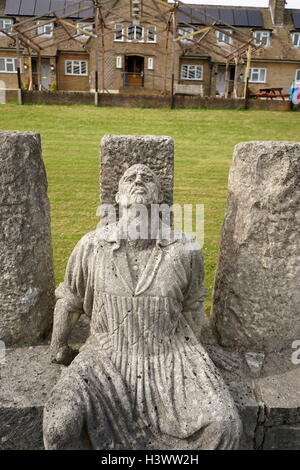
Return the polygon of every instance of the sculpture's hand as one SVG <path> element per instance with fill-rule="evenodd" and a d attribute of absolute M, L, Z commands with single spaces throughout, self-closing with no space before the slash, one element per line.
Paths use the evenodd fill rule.
<path fill-rule="evenodd" d="M 51 362 L 61 364 L 67 366 L 71 363 L 78 353 L 79 351 L 73 349 L 67 345 L 64 346 L 59 348 L 60 349 L 51 350 Z"/>

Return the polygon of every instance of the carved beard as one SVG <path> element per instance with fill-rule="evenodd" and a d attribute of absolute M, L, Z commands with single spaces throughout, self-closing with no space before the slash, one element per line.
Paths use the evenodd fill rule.
<path fill-rule="evenodd" d="M 129 206 L 136 204 L 141 204 L 145 205 L 150 203 L 148 199 L 147 194 L 133 194 L 129 197 L 128 204 L 129 202 Z"/>

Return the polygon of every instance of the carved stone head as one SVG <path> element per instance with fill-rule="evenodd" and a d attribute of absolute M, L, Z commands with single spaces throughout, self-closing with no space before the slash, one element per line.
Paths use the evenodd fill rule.
<path fill-rule="evenodd" d="M 119 189 L 116 195 L 116 202 L 122 207 L 129 207 L 136 204 L 142 204 L 148 206 L 152 204 L 158 204 L 162 202 L 163 196 L 160 185 L 159 179 L 155 173 L 147 166 L 142 164 L 135 164 L 125 171 L 119 182 Z"/>

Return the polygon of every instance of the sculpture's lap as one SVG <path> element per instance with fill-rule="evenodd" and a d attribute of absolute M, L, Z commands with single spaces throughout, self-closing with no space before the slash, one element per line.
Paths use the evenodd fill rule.
<path fill-rule="evenodd" d="M 84 350 L 65 372 L 54 389 L 45 407 L 44 422 L 45 448 L 79 448 L 88 447 L 98 449 L 224 449 L 237 448 L 240 431 L 240 422 L 229 393 L 213 369 L 209 371 L 210 361 L 206 354 L 202 357 L 203 363 L 198 363 L 202 356 L 195 353 L 187 359 L 187 354 L 175 355 L 172 362 L 174 366 L 170 375 L 176 376 L 176 380 L 167 388 L 159 378 L 160 374 L 151 377 L 151 372 L 146 363 L 142 375 L 132 377 L 129 384 L 107 354 L 97 355 L 94 350 Z M 190 396 L 185 394 L 192 388 L 186 387 L 183 392 L 180 382 L 179 369 L 183 383 L 188 380 L 193 368 L 193 361 L 196 361 L 199 376 L 196 381 L 199 385 Z M 183 433 L 192 415 L 195 424 Z M 86 430 L 90 444 L 83 438 Z"/>

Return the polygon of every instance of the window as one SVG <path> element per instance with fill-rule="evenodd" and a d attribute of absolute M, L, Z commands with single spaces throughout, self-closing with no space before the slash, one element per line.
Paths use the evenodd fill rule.
<path fill-rule="evenodd" d="M 181 66 L 181 79 L 184 80 L 202 80 L 203 78 L 203 66 L 197 65 L 187 65 L 185 64 Z"/>
<path fill-rule="evenodd" d="M 77 28 L 83 29 L 87 31 L 91 31 L 93 30 L 93 26 L 92 24 L 84 23 L 77 23 Z M 77 34 L 79 35 L 80 33 L 80 37 L 78 38 L 87 39 L 91 37 L 92 36 L 86 35 L 81 31 L 78 29 L 77 30 Z"/>
<path fill-rule="evenodd" d="M 217 41 L 218 44 L 232 44 L 232 36 L 231 38 L 232 31 L 230 30 L 224 30 L 224 32 L 218 31 L 216 31 Z"/>
<path fill-rule="evenodd" d="M 124 41 L 123 30 L 123 25 L 121 24 L 115 24 L 114 41 Z"/>
<path fill-rule="evenodd" d="M 193 28 L 185 27 L 186 28 L 182 28 L 178 29 L 178 33 L 179 37 L 181 36 L 185 36 L 190 33 L 193 33 L 194 31 L 194 29 Z M 180 42 L 184 44 L 184 43 L 189 44 L 187 43 L 192 43 L 193 39 L 193 35 L 185 37 L 182 39 L 180 39 Z"/>
<path fill-rule="evenodd" d="M 13 24 L 13 20 L 11 19 L 4 18 L 0 18 L 0 29 L 4 29 L 6 32 L 10 33 L 12 28 L 11 28 Z M 2 32 L 0 32 L 0 35 L 6 35 Z"/>
<path fill-rule="evenodd" d="M 38 22 L 37 24 L 39 25 L 37 29 L 37 34 L 40 36 L 48 37 L 52 37 L 53 35 L 53 31 L 54 25 L 53 23 L 43 24 L 43 22 Z"/>
<path fill-rule="evenodd" d="M 294 47 L 300 47 L 300 33 L 293 33 L 292 36 L 292 42 Z"/>
<path fill-rule="evenodd" d="M 0 73 L 16 73 L 17 71 L 18 62 L 17 59 L 13 58 L 0 58 Z"/>
<path fill-rule="evenodd" d="M 255 83 L 265 83 L 266 81 L 267 69 L 263 68 L 250 68 L 250 74 L 249 81 Z"/>
<path fill-rule="evenodd" d="M 154 26 L 148 26 L 147 29 L 147 42 L 150 43 L 156 43 L 156 27 Z"/>
<path fill-rule="evenodd" d="M 87 65 L 87 61 L 71 60 L 66 60 L 65 63 L 65 74 L 68 75 L 87 75 L 88 69 Z"/>
<path fill-rule="evenodd" d="M 148 70 L 153 70 L 154 68 L 154 59 L 151 57 L 149 57 L 147 61 L 147 66 Z"/>
<path fill-rule="evenodd" d="M 132 25 L 128 27 L 128 41 L 136 40 L 140 42 L 144 41 L 143 40 L 143 27 L 134 25 Z"/>
<path fill-rule="evenodd" d="M 299 86 L 300 82 L 300 69 L 297 69 L 296 72 L 295 76 L 295 80 L 296 84 L 298 84 Z"/>
<path fill-rule="evenodd" d="M 122 67 L 122 56 L 117 56 L 116 59 L 116 68 L 121 69 Z"/>
<path fill-rule="evenodd" d="M 265 47 L 269 47 L 270 45 L 270 32 L 268 31 L 255 31 L 254 30 L 253 35 L 255 39 L 255 44 L 257 45 L 261 45 L 262 43 Z"/>

